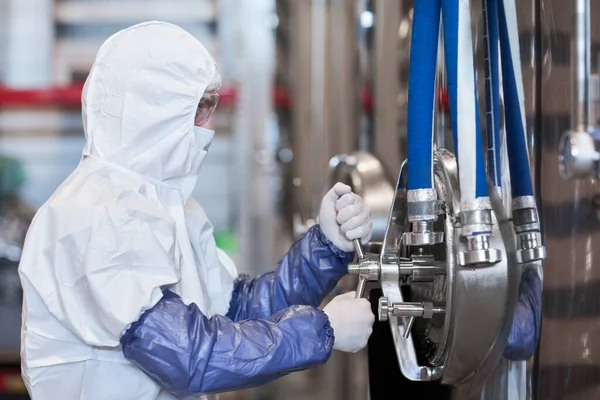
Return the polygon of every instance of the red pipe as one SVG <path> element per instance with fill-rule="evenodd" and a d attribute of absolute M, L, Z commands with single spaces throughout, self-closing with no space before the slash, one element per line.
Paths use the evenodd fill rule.
<path fill-rule="evenodd" d="M 81 95 L 84 84 L 71 84 L 71 85 L 59 87 L 52 87 L 45 89 L 13 89 L 0 85 L 0 107 L 61 107 L 78 108 L 81 104 Z M 219 92 L 220 96 L 219 105 L 229 107 L 234 106 L 237 98 L 237 87 L 229 86 L 231 87 L 223 87 Z M 287 92 L 280 88 L 273 89 L 273 100 L 276 107 L 287 108 L 291 106 L 291 99 Z"/>
<path fill-rule="evenodd" d="M 13 89 L 0 85 L 0 107 L 61 107 L 76 108 L 80 107 L 83 84 L 71 84 L 71 85 L 59 87 L 53 87 L 45 89 Z M 281 87 L 275 87 L 272 92 L 274 107 L 286 109 L 291 107 L 292 99 L 289 93 Z M 226 86 L 219 91 L 220 97 L 219 103 L 221 106 L 232 107 L 235 105 L 237 97 L 237 88 L 233 86 Z M 361 100 L 365 110 L 371 110 L 373 107 L 373 97 L 371 91 L 364 87 L 361 92 Z M 439 88 L 438 98 L 439 106 L 448 111 L 449 107 L 448 97 L 446 89 Z"/>

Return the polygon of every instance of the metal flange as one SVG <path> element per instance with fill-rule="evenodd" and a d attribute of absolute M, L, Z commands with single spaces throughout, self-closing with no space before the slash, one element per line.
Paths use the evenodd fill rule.
<path fill-rule="evenodd" d="M 516 248 L 511 257 L 506 254 L 497 219 L 491 215 L 491 231 L 486 243 L 469 243 L 462 239 L 462 229 L 454 224 L 461 211 L 456 161 L 451 153 L 443 149 L 435 152 L 434 160 L 435 180 L 438 197 L 443 203 L 444 215 L 437 223 L 444 231 L 444 243 L 431 247 L 433 252 L 443 248 L 446 254 L 436 262 L 445 259 L 445 276 L 435 278 L 435 282 L 411 282 L 409 286 L 411 293 L 410 311 L 421 317 L 431 315 L 431 319 L 406 317 L 408 311 L 400 307 L 394 312 L 394 305 L 407 304 L 400 288 L 408 269 L 398 268 L 398 254 L 410 256 L 411 251 L 404 239 L 404 235 L 411 227 L 407 212 L 407 200 L 406 169 L 404 164 L 399 176 L 395 195 L 381 252 L 379 278 L 385 299 L 379 304 L 379 313 L 390 325 L 400 368 L 404 376 L 415 381 L 439 380 L 442 384 L 456 386 L 468 381 L 473 386 L 479 385 L 486 373 L 490 374 L 489 365 L 497 363 L 507 339 L 506 329 L 507 321 L 511 320 L 519 281 L 519 270 L 516 266 Z M 417 357 L 415 330 L 418 326 L 427 327 L 428 321 L 435 321 L 441 336 L 436 339 L 436 351 L 430 355 L 422 354 Z M 436 290 L 443 290 L 444 305 L 415 295 L 414 290 L 420 285 L 429 285 Z M 496 249 L 500 254 L 488 251 L 484 257 L 464 261 L 464 266 L 458 266 L 460 252 Z M 497 260 L 485 268 L 473 268 L 469 261 L 479 262 L 483 260 Z M 409 265 L 405 259 L 401 259 L 399 264 L 414 268 L 415 264 Z M 443 313 L 430 312 L 434 303 Z M 424 365 L 418 362 L 418 358 L 431 360 Z M 477 329 L 473 330 L 473 320 L 478 320 Z M 419 332 L 428 332 L 426 328 L 419 328 Z"/>

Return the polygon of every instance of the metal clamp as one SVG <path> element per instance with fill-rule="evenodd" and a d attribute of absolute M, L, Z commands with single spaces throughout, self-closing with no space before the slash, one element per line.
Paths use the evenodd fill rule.
<path fill-rule="evenodd" d="M 357 262 L 349 264 L 348 269 L 349 275 L 358 275 L 359 279 L 356 291 L 356 298 L 360 298 L 364 296 L 364 292 L 368 281 L 375 281 L 379 279 L 380 269 L 379 258 L 369 255 L 365 255 L 362 245 L 359 239 L 354 239 L 353 242 L 357 257 Z"/>
<path fill-rule="evenodd" d="M 432 302 L 401 302 L 393 303 L 390 305 L 387 297 L 382 297 L 379 299 L 378 310 L 378 317 L 380 321 L 387 321 L 390 316 L 409 318 L 408 319 L 403 335 L 406 340 L 409 336 L 416 317 L 429 319 L 432 318 L 434 314 L 446 312 L 443 307 L 434 307 Z"/>
<path fill-rule="evenodd" d="M 486 234 L 479 234 L 467 238 L 467 251 L 461 252 L 458 253 L 458 261 L 461 266 L 489 265 L 498 263 L 502 258 L 501 250 L 490 248 L 489 242 L 490 235 Z"/>
<path fill-rule="evenodd" d="M 491 209 L 484 206 L 479 208 L 460 212 L 459 217 L 461 227 L 463 231 L 462 235 L 467 241 L 467 250 L 458 253 L 458 261 L 461 266 L 489 265 L 498 263 L 502 259 L 501 251 L 490 247 L 490 234 L 492 223 Z"/>
<path fill-rule="evenodd" d="M 407 246 L 428 246 L 441 243 L 443 242 L 444 234 L 443 232 L 434 231 L 433 221 L 416 221 L 411 223 L 412 227 L 411 232 L 404 233 L 402 238 L 403 242 Z"/>
<path fill-rule="evenodd" d="M 516 254 L 518 263 L 527 263 L 541 261 L 546 258 L 546 249 L 542 244 L 538 214 L 535 204 L 535 200 L 531 199 L 519 198 L 517 204 L 520 207 L 514 209 L 512 215 L 513 215 L 514 229 L 517 236 L 519 249 Z"/>
<path fill-rule="evenodd" d="M 398 276 L 404 282 L 432 282 L 436 275 L 446 275 L 446 266 L 444 261 L 435 261 L 433 256 L 424 255 L 420 255 L 410 258 L 388 257 L 388 261 L 392 262 Z M 353 242 L 358 260 L 348 265 L 348 275 L 358 276 L 359 279 L 356 292 L 356 298 L 363 297 L 367 282 L 380 280 L 381 274 L 381 264 L 378 256 L 370 254 L 365 254 L 363 246 L 356 238 Z M 401 284 L 400 280 L 396 283 Z"/>

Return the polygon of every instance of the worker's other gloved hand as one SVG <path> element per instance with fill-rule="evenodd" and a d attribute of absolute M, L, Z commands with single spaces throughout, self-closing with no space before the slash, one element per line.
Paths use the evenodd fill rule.
<path fill-rule="evenodd" d="M 375 320 L 370 304 L 366 299 L 362 298 L 356 299 L 354 291 L 334 297 L 324 308 L 323 311 L 328 317 L 335 336 L 333 349 L 345 352 L 355 353 L 365 347 L 372 332 L 372 326 Z"/>
<path fill-rule="evenodd" d="M 372 238 L 372 226 L 371 213 L 369 209 L 364 203 L 361 197 L 353 193 L 350 187 L 341 183 L 336 183 L 334 186 L 324 197 L 321 204 L 318 221 L 322 231 L 329 240 L 339 249 L 348 253 L 355 251 L 351 240 L 360 239 L 364 245 Z"/>

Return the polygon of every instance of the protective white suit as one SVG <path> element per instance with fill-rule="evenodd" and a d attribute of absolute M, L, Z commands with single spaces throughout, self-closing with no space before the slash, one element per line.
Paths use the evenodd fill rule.
<path fill-rule="evenodd" d="M 128 28 L 111 37 L 100 49 L 85 86 L 82 98 L 84 126 L 87 142 L 80 165 L 38 212 L 29 230 L 20 267 L 24 296 L 22 338 L 22 366 L 25 382 L 34 400 L 134 400 L 173 398 L 156 384 L 138 368 L 125 359 L 119 347 L 119 337 L 128 326 L 162 297 L 161 288 L 169 285 L 188 304 L 193 302 L 208 316 L 227 312 L 236 271 L 230 259 L 215 246 L 213 228 L 199 204 L 189 197 L 196 183 L 197 174 L 212 138 L 212 132 L 192 125 L 199 99 L 216 73 L 216 64 L 205 48 L 194 38 L 177 27 L 166 23 L 149 22 Z"/>
<path fill-rule="evenodd" d="M 147 400 L 180 398 L 263 384 L 290 372 L 325 363 L 334 348 L 352 352 L 365 347 L 374 319 L 366 299 L 339 296 L 323 311 L 316 308 L 347 270 L 353 238 L 368 242 L 372 231 L 369 209 L 348 187 L 338 184 L 324 197 L 319 223 L 293 245 L 274 271 L 256 278 L 238 277 L 233 263 L 215 244 L 212 226 L 198 203 L 189 198 L 214 132 L 200 127 L 214 109 L 216 95 L 206 88 L 217 78 L 215 61 L 197 40 L 177 26 L 160 22 L 148 22 L 123 30 L 107 40 L 100 49 L 85 86 L 82 98 L 83 118 L 87 142 L 80 164 L 36 215 L 28 233 L 19 270 L 24 293 L 22 337 L 22 367 L 24 380 L 33 400 Z"/>

